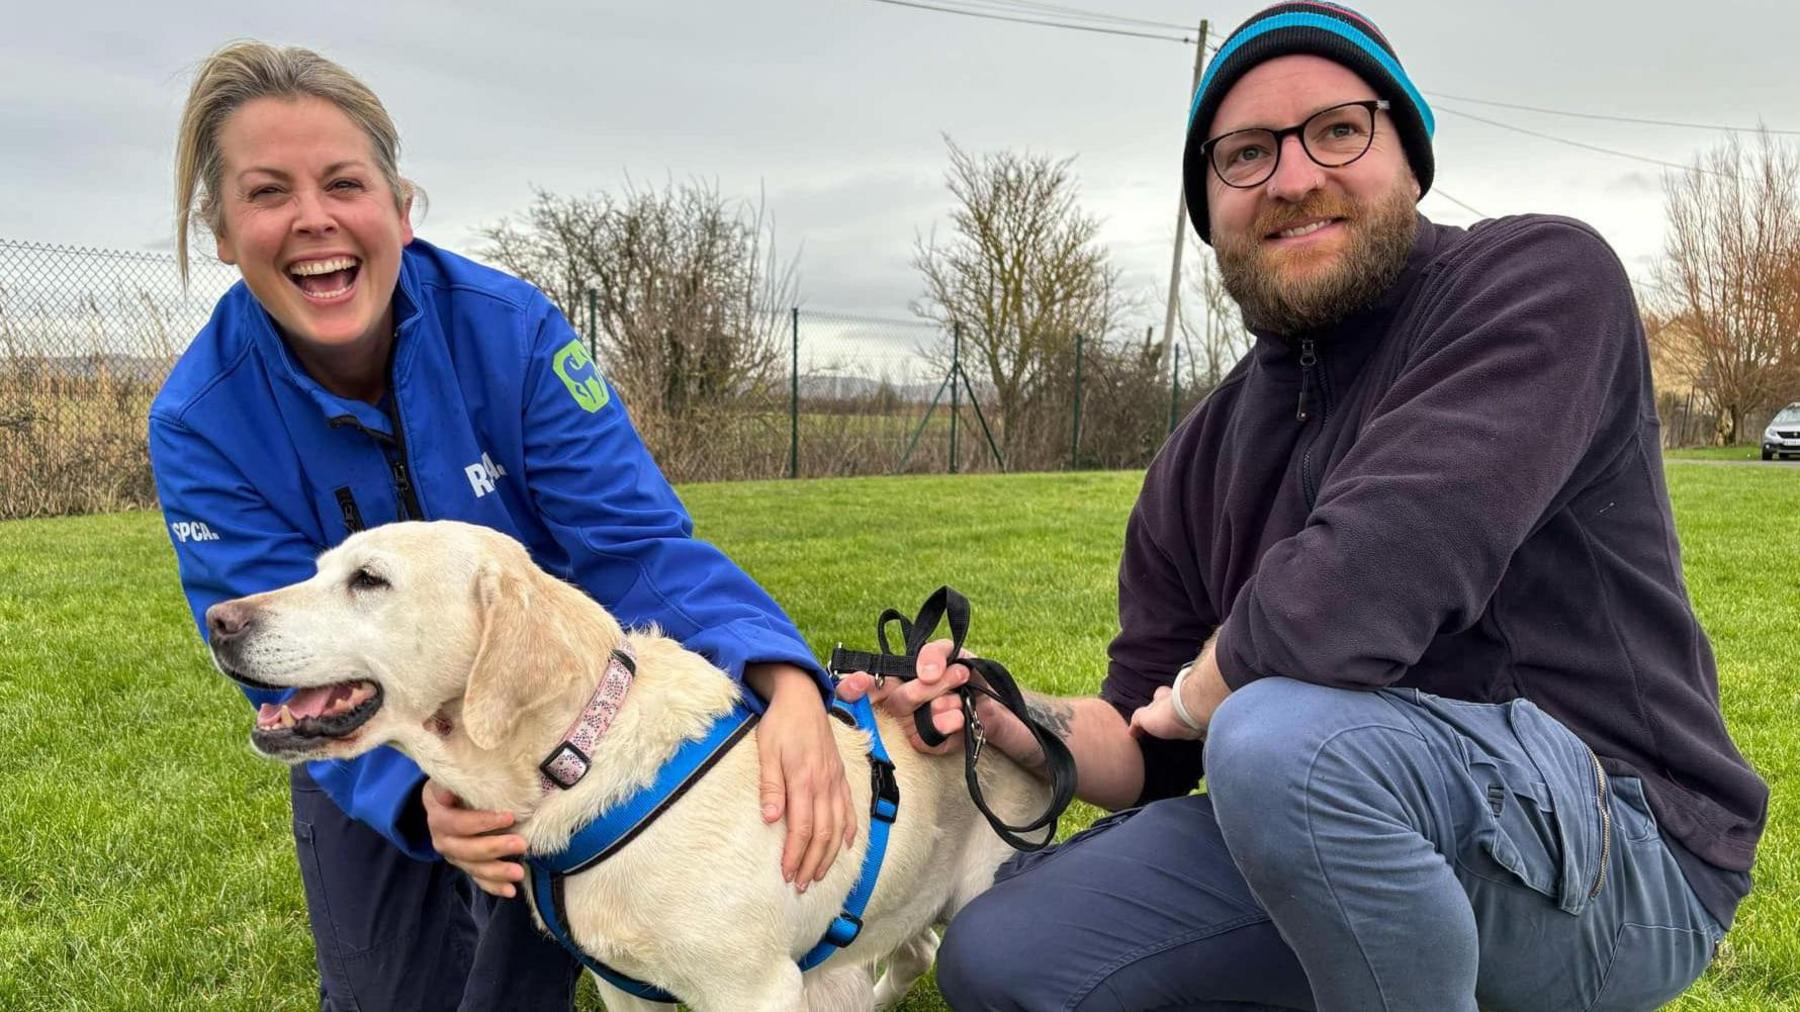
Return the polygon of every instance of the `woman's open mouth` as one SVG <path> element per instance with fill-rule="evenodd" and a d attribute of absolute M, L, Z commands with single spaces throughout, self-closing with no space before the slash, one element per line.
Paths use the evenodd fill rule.
<path fill-rule="evenodd" d="M 375 715 L 382 705 L 382 692 L 378 684 L 365 680 L 353 680 L 301 689 L 284 704 L 262 704 L 251 739 L 259 750 L 271 753 L 308 749 L 323 739 L 339 740 L 349 736 Z"/>
<path fill-rule="evenodd" d="M 346 256 L 300 261 L 289 265 L 286 272 L 290 280 L 310 300 L 318 302 L 334 302 L 347 297 L 354 291 L 362 264 L 357 258 Z"/>

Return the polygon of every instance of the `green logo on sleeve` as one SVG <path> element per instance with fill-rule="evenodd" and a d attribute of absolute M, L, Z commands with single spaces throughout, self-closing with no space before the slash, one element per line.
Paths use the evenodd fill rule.
<path fill-rule="evenodd" d="M 553 369 L 579 405 L 589 413 L 597 412 L 609 402 L 610 395 L 593 359 L 578 337 L 556 352 L 552 361 Z"/>

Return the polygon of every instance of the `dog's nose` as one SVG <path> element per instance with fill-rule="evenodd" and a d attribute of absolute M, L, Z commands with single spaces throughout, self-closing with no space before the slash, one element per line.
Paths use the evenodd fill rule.
<path fill-rule="evenodd" d="M 239 600 L 219 602 L 208 609 L 205 617 L 210 637 L 215 644 L 239 635 L 253 623 L 254 609 Z"/>

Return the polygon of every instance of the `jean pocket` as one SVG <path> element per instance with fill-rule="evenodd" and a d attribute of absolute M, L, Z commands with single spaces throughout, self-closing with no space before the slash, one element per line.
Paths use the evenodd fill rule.
<path fill-rule="evenodd" d="M 1509 704 L 1509 720 L 1528 764 L 1534 767 L 1549 793 L 1550 803 L 1556 814 L 1554 829 L 1563 857 L 1558 903 L 1565 912 L 1578 915 L 1604 887 L 1614 846 L 1609 779 L 1595 753 L 1570 730 L 1530 702 L 1522 699 Z"/>
<path fill-rule="evenodd" d="M 1472 755 L 1466 760 L 1470 780 L 1481 802 L 1457 859 L 1458 866 L 1473 876 L 1502 884 L 1521 884 L 1555 901 L 1561 901 L 1565 856 L 1550 794 L 1527 767 L 1485 756 Z"/>
<path fill-rule="evenodd" d="M 1624 923 L 1617 932 L 1612 956 L 1607 966 L 1599 994 L 1586 1012 L 1629 1012 L 1659 1008 L 1679 996 L 1705 969 L 1711 959 L 1713 940 L 1705 931 L 1681 927 L 1663 927 Z"/>
<path fill-rule="evenodd" d="M 1612 810 L 1615 829 L 1621 841 L 1628 844 L 1644 842 L 1659 837 L 1659 827 L 1650 808 L 1640 777 L 1612 777 L 1609 784 L 1613 800 Z"/>

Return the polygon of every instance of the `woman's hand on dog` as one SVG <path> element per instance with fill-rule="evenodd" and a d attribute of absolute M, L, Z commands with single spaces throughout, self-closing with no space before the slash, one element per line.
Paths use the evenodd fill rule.
<path fill-rule="evenodd" d="M 824 877 L 840 852 L 854 840 L 857 827 L 852 796 L 830 718 L 821 703 L 816 681 L 805 672 L 790 665 L 763 664 L 746 667 L 746 681 L 769 701 L 757 735 L 761 775 L 760 799 L 763 820 L 772 824 L 787 816 L 787 835 L 781 859 L 782 876 L 801 892 Z"/>
<path fill-rule="evenodd" d="M 516 858 L 525 852 L 527 842 L 519 835 L 498 833 L 514 824 L 513 813 L 488 811 L 466 808 L 459 796 L 427 779 L 421 793 L 433 845 L 446 860 L 469 875 L 481 890 L 496 896 L 510 898 L 517 894 L 517 884 L 523 880 L 524 870 Z"/>

